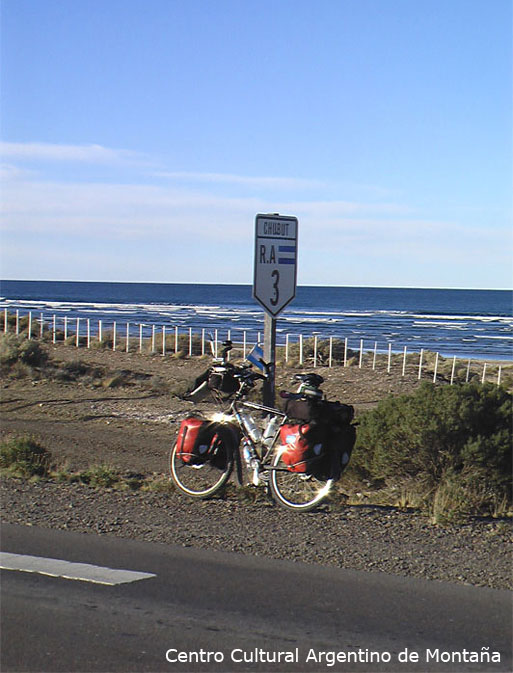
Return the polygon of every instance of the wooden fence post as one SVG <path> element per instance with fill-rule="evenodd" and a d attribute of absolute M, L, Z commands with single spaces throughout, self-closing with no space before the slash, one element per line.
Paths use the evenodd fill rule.
<path fill-rule="evenodd" d="M 424 351 L 424 349 L 421 349 L 419 359 L 418 376 L 418 380 L 420 380 L 422 375 L 422 366 Z"/>
<path fill-rule="evenodd" d="M 436 383 L 437 376 L 437 372 L 439 359 L 439 353 L 437 352 L 436 354 L 434 372 L 433 379 L 433 383 Z"/>
<path fill-rule="evenodd" d="M 451 374 L 450 385 L 453 385 L 454 381 L 456 364 L 456 356 L 454 356 L 453 359 Z"/>

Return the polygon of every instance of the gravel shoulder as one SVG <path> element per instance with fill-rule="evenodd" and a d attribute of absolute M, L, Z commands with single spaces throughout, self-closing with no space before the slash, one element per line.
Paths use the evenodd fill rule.
<path fill-rule="evenodd" d="M 1 484 L 2 518 L 5 522 L 117 536 L 125 538 L 227 551 L 374 572 L 379 572 L 502 589 L 513 588 L 511 578 L 511 527 L 506 522 L 476 520 L 455 526 L 436 527 L 428 519 L 417 514 L 373 506 L 344 507 L 336 511 L 328 507 L 312 513 L 298 514 L 282 510 L 265 499 L 251 503 L 235 495 L 203 502 L 191 501 L 177 493 L 129 492 L 93 488 L 77 484 L 65 485 L 47 482 L 33 484 L 6 478 Z"/>
<path fill-rule="evenodd" d="M 453 526 L 434 526 L 427 517 L 411 512 L 376 506 L 327 506 L 313 513 L 297 514 L 280 509 L 261 495 L 230 489 L 225 497 L 203 502 L 192 501 L 176 492 L 100 490 L 79 483 L 30 482 L 5 477 L 0 480 L 1 521 L 228 551 L 375 572 L 380 572 L 503 589 L 512 589 L 512 520 L 471 519 Z M 27 433 L 37 437 L 52 453 L 56 461 L 74 471 L 104 462 L 123 471 L 144 474 L 164 475 L 176 420 L 192 406 L 172 394 L 183 389 L 208 365 L 208 361 L 153 357 L 146 355 L 79 350 L 62 346 L 50 350 L 51 359 L 62 364 L 82 362 L 84 372 L 73 380 L 56 380 L 41 373 L 38 380 L 26 378 L 6 379 L 2 387 L 0 436 Z M 330 398 L 354 404 L 358 412 L 376 403 L 384 394 L 410 392 L 418 383 L 414 372 L 407 374 L 365 371 L 350 367 L 318 370 L 327 379 L 323 388 Z M 289 387 L 293 369 L 278 373 L 278 387 Z"/>

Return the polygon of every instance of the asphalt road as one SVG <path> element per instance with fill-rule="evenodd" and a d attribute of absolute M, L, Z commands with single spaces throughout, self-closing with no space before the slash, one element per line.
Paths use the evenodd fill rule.
<path fill-rule="evenodd" d="M 156 576 L 111 586 L 2 569 L 1 599 L 1 671 L 10 671 L 295 671 L 473 671 L 512 671 L 512 643 L 511 592 L 338 569 L 209 551 L 37 528 L 2 525 L 1 552 L 51 558 L 147 573 Z M 493 661 L 481 661 L 486 652 Z M 340 659 L 331 665 L 333 656 Z"/>

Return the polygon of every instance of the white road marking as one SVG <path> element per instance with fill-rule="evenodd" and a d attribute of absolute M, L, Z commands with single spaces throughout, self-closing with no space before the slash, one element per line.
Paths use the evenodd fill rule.
<path fill-rule="evenodd" d="M 157 576 L 151 573 L 104 567 L 83 563 L 70 562 L 65 560 L 0 552 L 0 569 L 35 573 L 72 580 L 83 581 L 112 586 L 117 584 L 128 583 Z"/>

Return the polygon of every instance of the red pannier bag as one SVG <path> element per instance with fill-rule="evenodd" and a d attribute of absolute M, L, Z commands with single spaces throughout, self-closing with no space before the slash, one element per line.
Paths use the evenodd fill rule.
<path fill-rule="evenodd" d="M 194 417 L 189 417 L 182 420 L 177 437 L 177 454 L 184 463 L 194 464 L 198 464 L 202 462 L 208 457 L 210 445 L 213 439 L 211 433 L 202 433 L 201 431 L 206 429 L 210 422 Z"/>
<path fill-rule="evenodd" d="M 310 429 L 310 424 L 301 424 L 297 425 L 285 424 L 280 429 L 280 437 L 283 448 L 281 456 L 283 461 L 288 467 L 289 471 L 305 473 L 311 473 L 313 464 L 318 463 L 319 459 L 324 453 L 322 441 L 314 442 L 310 436 L 307 439 L 306 435 Z"/>

